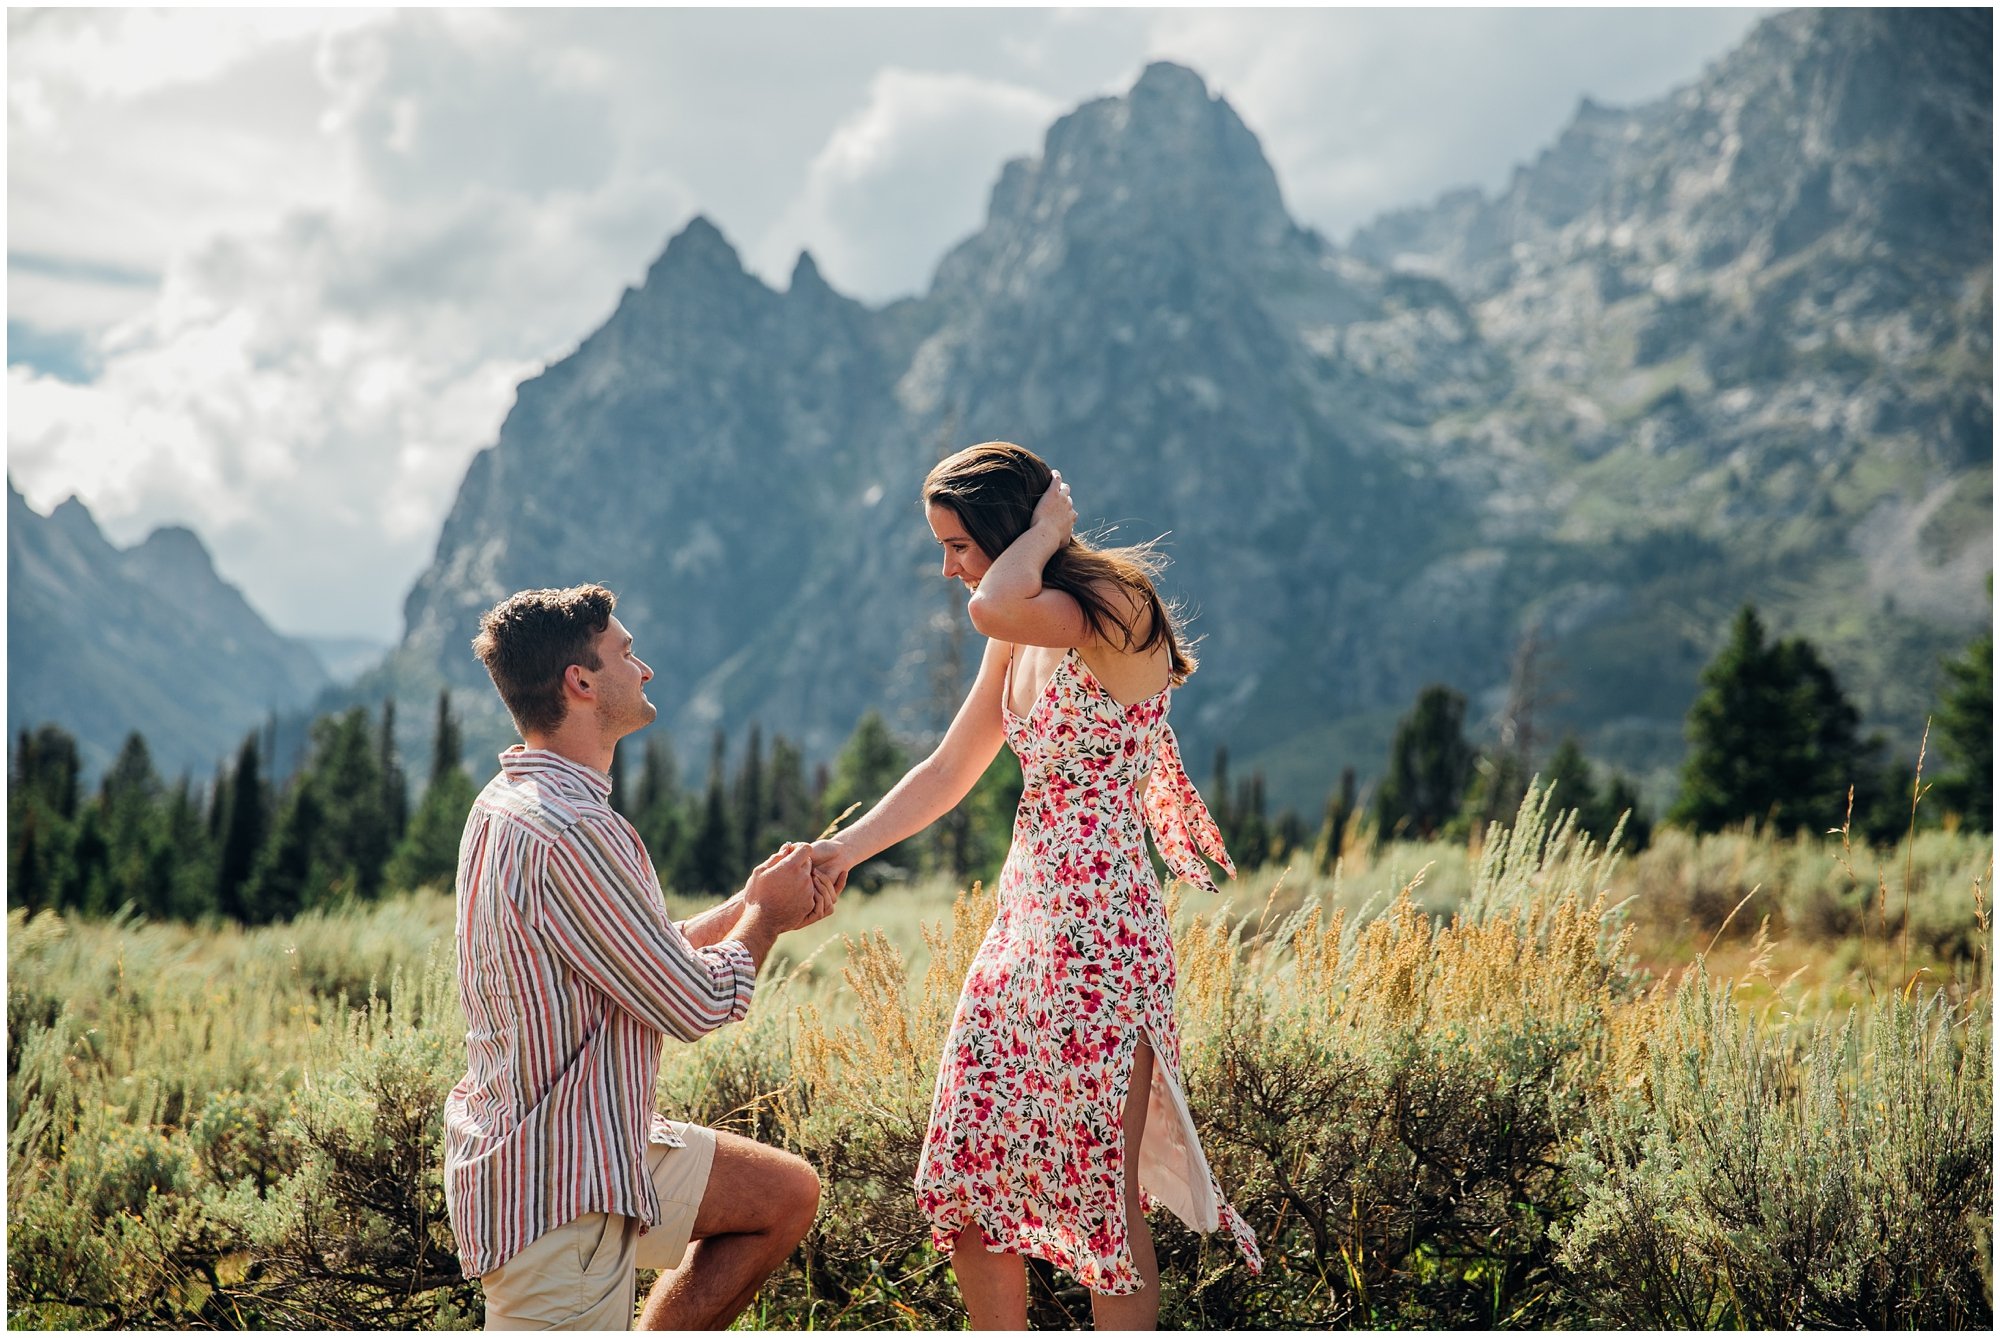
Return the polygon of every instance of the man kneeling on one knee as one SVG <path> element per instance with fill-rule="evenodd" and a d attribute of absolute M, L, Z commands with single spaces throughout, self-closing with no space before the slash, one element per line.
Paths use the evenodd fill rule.
<path fill-rule="evenodd" d="M 636 1267 L 664 1270 L 645 1301 L 641 1328 L 724 1328 L 812 1226 L 820 1188 L 813 1169 L 797 1157 L 732 1134 L 667 1120 L 653 1110 L 663 1034 L 688 1042 L 746 1014 L 758 967 L 778 936 L 830 913 L 840 885 L 812 874 L 809 845 L 791 843 L 761 863 L 738 894 L 681 924 L 669 921 L 654 866 L 634 828 L 609 806 L 613 745 L 657 716 L 643 689 L 652 676 L 602 586 L 519 592 L 484 614 L 474 645 L 525 743 L 508 748 L 469 816 L 456 872 L 458 976 L 467 1025 L 468 1072 L 446 1099 L 445 1197 L 464 1272 L 482 1280 L 488 1328 L 628 1329 L 633 1321 Z"/>

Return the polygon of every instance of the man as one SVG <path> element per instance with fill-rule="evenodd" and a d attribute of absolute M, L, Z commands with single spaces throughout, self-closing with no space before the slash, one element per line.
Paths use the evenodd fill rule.
<path fill-rule="evenodd" d="M 830 912 L 838 886 L 812 877 L 809 845 L 789 845 L 760 864 L 739 894 L 678 926 L 667 919 L 658 879 L 636 831 L 608 805 L 614 744 L 657 717 L 643 690 L 652 676 L 601 585 L 520 592 L 484 614 L 474 646 L 525 742 L 500 753 L 501 771 L 478 796 L 462 842 L 456 881 L 459 982 L 468 1028 L 468 1072 L 446 1099 L 445 1196 L 465 1275 L 482 1279 L 488 1328 L 626 1329 L 632 1322 L 636 1267 L 663 1269 L 641 1316 L 642 1328 L 725 1328 L 812 1225 L 820 1183 L 805 1161 L 742 1137 L 667 1120 L 652 1111 L 663 1033 L 689 1042 L 746 1013 L 757 969 L 778 935 Z"/>

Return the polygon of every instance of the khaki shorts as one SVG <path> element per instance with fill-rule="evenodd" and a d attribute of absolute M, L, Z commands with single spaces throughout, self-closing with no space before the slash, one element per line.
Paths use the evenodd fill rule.
<path fill-rule="evenodd" d="M 488 1330 L 556 1329 L 605 1331 L 630 1329 L 634 1320 L 635 1268 L 673 1269 L 684 1257 L 713 1163 L 716 1141 L 713 1131 L 698 1125 L 672 1124 L 686 1146 L 647 1145 L 648 1170 L 659 1199 L 662 1221 L 642 1233 L 638 1219 L 598 1212 L 586 1213 L 549 1231 L 481 1278 Z"/>

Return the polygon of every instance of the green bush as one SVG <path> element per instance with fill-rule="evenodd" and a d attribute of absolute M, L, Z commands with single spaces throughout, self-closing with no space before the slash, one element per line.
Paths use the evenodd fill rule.
<path fill-rule="evenodd" d="M 1561 1229 L 1562 1258 L 1592 1324 L 1644 1328 L 1991 1328 L 1991 1036 L 1982 1015 L 1955 1012 L 1938 992 L 1920 1000 L 1893 995 L 1867 1018 L 1822 1019 L 1798 1047 L 1747 1024 L 1726 988 L 1695 974 L 1673 997 L 1639 1084 L 1597 1109 L 1569 1164 L 1585 1204 L 1574 1222 Z"/>

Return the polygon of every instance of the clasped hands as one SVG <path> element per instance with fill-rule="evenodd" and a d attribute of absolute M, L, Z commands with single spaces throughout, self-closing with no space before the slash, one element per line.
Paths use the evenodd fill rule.
<path fill-rule="evenodd" d="M 830 839 L 812 843 L 788 842 L 754 869 L 745 888 L 746 901 L 776 912 L 788 928 L 804 928 L 829 916 L 843 892 L 852 860 L 844 846 Z"/>

